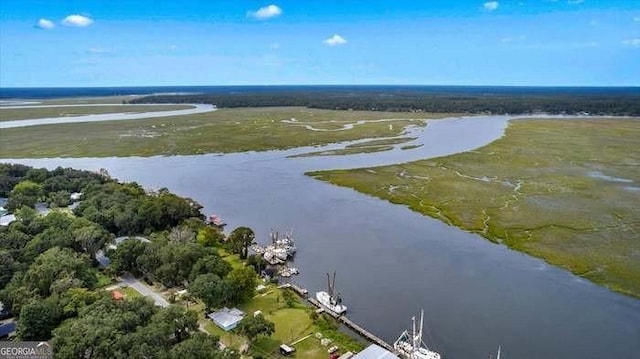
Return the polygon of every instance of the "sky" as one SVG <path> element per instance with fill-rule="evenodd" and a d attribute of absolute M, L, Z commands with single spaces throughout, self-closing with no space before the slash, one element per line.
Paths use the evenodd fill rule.
<path fill-rule="evenodd" d="M 0 87 L 63 87 L 126 86 L 339 84 L 474 85 L 534 86 L 640 86 L 640 0 L 431 0 L 409 1 L 398 0 L 338 1 L 294 0 L 272 1 L 182 0 L 178 1 L 150 0 L 3 0 L 0 4 Z"/>

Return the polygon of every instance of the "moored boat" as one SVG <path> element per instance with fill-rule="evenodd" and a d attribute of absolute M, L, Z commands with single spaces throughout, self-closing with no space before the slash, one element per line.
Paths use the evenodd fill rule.
<path fill-rule="evenodd" d="M 421 311 L 419 330 L 416 333 L 416 318 L 412 316 L 412 333 L 406 330 L 398 337 L 393 346 L 400 356 L 405 359 L 439 359 L 441 358 L 440 354 L 428 348 L 422 339 L 424 311 Z"/>
<path fill-rule="evenodd" d="M 316 298 L 319 303 L 326 309 L 338 315 L 344 314 L 347 310 L 347 307 L 342 304 L 342 299 L 339 293 L 335 292 L 335 280 L 336 274 L 334 270 L 333 279 L 332 281 L 330 277 L 328 272 L 327 275 L 328 291 L 320 291 L 316 293 Z"/>

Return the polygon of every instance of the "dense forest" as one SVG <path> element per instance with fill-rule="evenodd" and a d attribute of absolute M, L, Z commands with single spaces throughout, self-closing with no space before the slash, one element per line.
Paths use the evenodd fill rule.
<path fill-rule="evenodd" d="M 234 268 L 218 254 L 219 247 L 246 258 L 246 249 L 254 240 L 253 231 L 246 227 L 237 228 L 227 237 L 216 228 L 206 225 L 200 211 L 201 207 L 193 200 L 176 196 L 164 188 L 156 192 L 146 191 L 135 183 L 120 183 L 103 171 L 97 173 L 58 167 L 52 171 L 11 164 L 0 164 L 0 197 L 8 197 L 6 204 L 17 219 L 0 229 L 0 300 L 4 306 L 3 316 L 16 316 L 18 338 L 24 340 L 52 340 L 56 358 L 238 358 L 238 353 L 219 349 L 218 338 L 199 331 L 198 314 L 181 305 L 172 305 L 166 308 L 157 307 L 149 298 L 137 297 L 118 302 L 104 288 L 117 282 L 118 275 L 133 275 L 169 288 L 188 288 L 192 301 L 201 300 L 209 309 L 238 305 L 253 297 L 257 283 L 256 259 L 249 257 L 246 266 Z M 96 258 L 97 251 L 108 247 L 116 236 L 146 234 L 149 241 L 128 239 L 106 252 L 112 264 L 102 269 Z M 239 327 L 252 335 L 273 332 L 273 325 L 251 317 L 251 322 L 244 323 Z M 79 204 L 68 207 L 70 193 L 80 192 Z M 44 214 L 33 209 L 36 203 L 47 203 L 50 211 Z"/>
<path fill-rule="evenodd" d="M 529 88 L 478 88 L 368 87 L 321 87 L 292 89 L 288 87 L 274 87 L 255 91 L 221 92 L 194 94 L 172 94 L 148 96 L 131 100 L 130 103 L 207 103 L 222 107 L 305 106 L 311 108 L 347 110 L 360 110 L 445 113 L 491 114 L 527 114 L 532 113 L 640 116 L 640 89 L 613 89 Z"/>

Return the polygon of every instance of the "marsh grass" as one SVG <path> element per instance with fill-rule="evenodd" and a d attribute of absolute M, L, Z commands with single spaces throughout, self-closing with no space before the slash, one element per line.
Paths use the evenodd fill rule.
<path fill-rule="evenodd" d="M 254 108 L 222 109 L 214 112 L 182 116 L 124 121 L 112 121 L 50 125 L 3 129 L 0 150 L 4 158 L 134 156 L 176 155 L 274 150 L 305 146 L 315 146 L 338 142 L 369 138 L 394 137 L 403 134 L 407 126 L 424 124 L 415 113 L 395 113 L 367 111 L 344 111 L 311 109 L 296 107 L 277 108 Z M 312 131 L 300 124 L 313 124 L 314 128 L 327 129 L 362 120 L 373 120 L 394 119 L 393 121 L 363 123 L 347 130 L 333 131 Z M 420 114 L 421 118 L 440 118 L 450 116 L 445 114 L 432 115 Z M 281 122 L 296 118 L 296 124 Z"/>
<path fill-rule="evenodd" d="M 466 230 L 477 233 L 488 239 L 541 258 L 552 264 L 566 268 L 576 274 L 620 292 L 640 298 L 640 192 L 634 188 L 640 187 L 640 119 L 591 119 L 569 120 L 534 119 L 511 121 L 504 137 L 480 149 L 456 155 L 373 169 L 339 170 L 307 173 L 316 178 L 363 192 L 399 204 L 406 205 L 413 210 L 437 218 Z"/>
<path fill-rule="evenodd" d="M 129 105 L 119 106 L 93 106 L 89 105 L 80 107 L 61 107 L 39 108 L 9 109 L 4 109 L 0 106 L 0 121 L 5 121 L 29 119 L 64 117 L 72 117 L 93 114 L 126 113 L 135 113 L 165 111 L 187 109 L 193 107 L 186 105 L 164 105 L 160 106 L 154 105 L 139 105 L 133 106 Z"/>

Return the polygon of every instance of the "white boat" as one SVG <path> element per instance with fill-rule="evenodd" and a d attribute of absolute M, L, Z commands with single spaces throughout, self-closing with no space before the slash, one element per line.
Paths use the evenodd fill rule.
<path fill-rule="evenodd" d="M 418 332 L 416 332 L 416 318 L 412 316 L 412 334 L 405 330 L 394 343 L 394 349 L 399 353 L 402 358 L 409 359 L 440 359 L 441 357 L 439 353 L 431 350 L 427 347 L 422 339 L 423 322 L 424 312 L 421 310 L 420 324 Z"/>
<path fill-rule="evenodd" d="M 328 292 L 324 291 L 320 291 L 316 293 L 316 298 L 319 303 L 326 309 L 338 315 L 344 314 L 347 310 L 347 307 L 342 304 L 342 300 L 339 294 L 335 292 L 335 278 L 336 274 L 334 271 L 333 278 L 332 282 L 330 278 L 329 273 L 327 273 L 328 287 Z"/>

